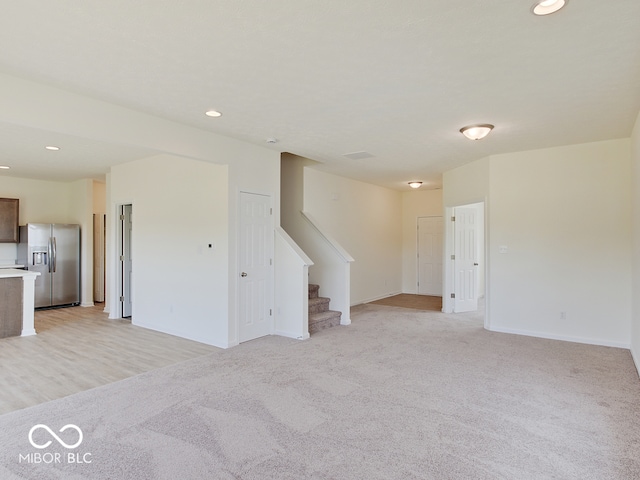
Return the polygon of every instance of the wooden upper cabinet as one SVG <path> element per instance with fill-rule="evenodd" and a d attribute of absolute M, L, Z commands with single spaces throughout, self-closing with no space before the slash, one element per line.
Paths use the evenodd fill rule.
<path fill-rule="evenodd" d="M 19 222 L 18 218 L 19 214 L 19 199 L 4 198 L 0 198 L 0 243 L 19 243 Z"/>

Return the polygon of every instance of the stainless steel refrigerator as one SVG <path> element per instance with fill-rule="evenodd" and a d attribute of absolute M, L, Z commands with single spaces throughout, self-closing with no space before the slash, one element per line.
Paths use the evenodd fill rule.
<path fill-rule="evenodd" d="M 20 225 L 20 242 L 18 246 L 18 263 L 24 265 L 26 269 L 40 273 L 35 282 L 35 308 L 80 304 L 80 225 L 60 224 L 35 224 Z"/>

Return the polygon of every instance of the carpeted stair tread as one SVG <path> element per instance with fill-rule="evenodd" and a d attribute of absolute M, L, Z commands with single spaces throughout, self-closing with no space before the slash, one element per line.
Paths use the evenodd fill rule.
<path fill-rule="evenodd" d="M 320 321 L 337 316 L 340 317 L 342 312 L 338 311 L 328 310 L 323 312 L 311 314 L 309 316 L 310 322 L 310 324 L 312 320 L 316 321 Z"/>
<path fill-rule="evenodd" d="M 316 298 L 320 295 L 318 295 L 319 289 L 319 285 L 315 284 L 309 284 L 309 299 Z"/>

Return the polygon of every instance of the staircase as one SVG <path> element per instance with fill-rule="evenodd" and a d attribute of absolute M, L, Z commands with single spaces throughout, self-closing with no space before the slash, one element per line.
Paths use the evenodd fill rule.
<path fill-rule="evenodd" d="M 340 325 L 341 316 L 341 312 L 329 310 L 330 299 L 318 295 L 319 289 L 319 285 L 309 284 L 309 295 L 308 306 L 309 310 L 308 320 L 309 334 L 314 334 L 321 330 L 335 326 Z"/>

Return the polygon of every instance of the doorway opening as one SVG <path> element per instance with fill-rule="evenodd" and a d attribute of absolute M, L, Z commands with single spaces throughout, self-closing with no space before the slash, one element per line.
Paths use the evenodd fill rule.
<path fill-rule="evenodd" d="M 93 250 L 94 278 L 94 302 L 101 303 L 105 303 L 106 283 L 106 214 L 93 214 L 93 237 L 94 241 Z"/>
<path fill-rule="evenodd" d="M 132 262 L 132 204 L 120 205 L 118 228 L 119 235 L 118 244 L 118 284 L 120 315 L 121 318 L 128 318 L 132 316 L 132 277 L 133 273 Z"/>
<path fill-rule="evenodd" d="M 418 217 L 417 222 L 417 242 L 418 246 L 417 251 L 417 270 L 418 274 L 417 285 L 417 294 L 422 295 L 442 297 L 443 293 L 443 258 L 444 254 L 443 243 L 443 216 L 430 216 L 428 217 Z"/>
<path fill-rule="evenodd" d="M 445 254 L 443 311 L 447 313 L 467 313 L 482 319 L 486 329 L 489 321 L 486 301 L 488 290 L 487 286 L 485 208 L 486 204 L 484 201 L 446 208 Z"/>

